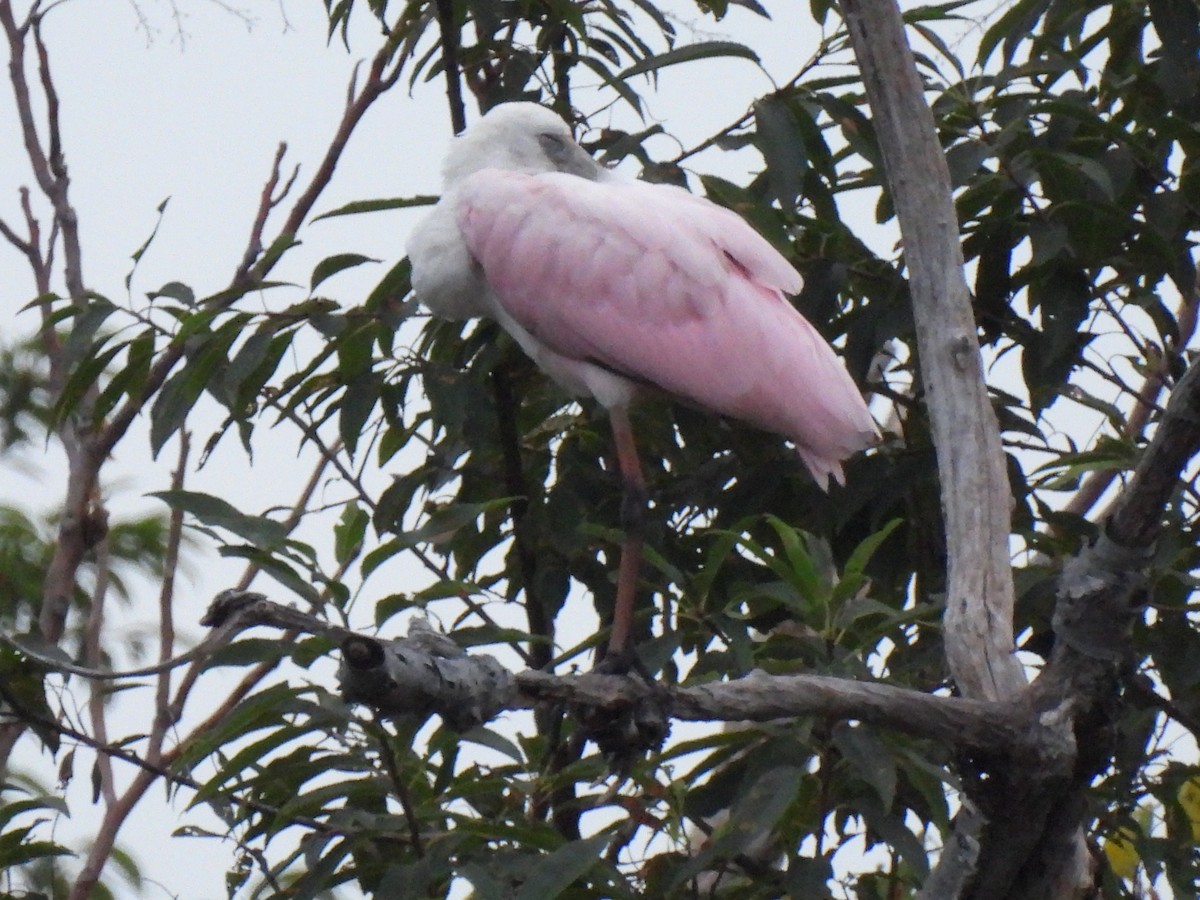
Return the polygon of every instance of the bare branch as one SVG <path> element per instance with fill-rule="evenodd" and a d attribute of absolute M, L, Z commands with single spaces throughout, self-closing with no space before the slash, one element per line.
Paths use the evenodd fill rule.
<path fill-rule="evenodd" d="M 270 174 L 260 194 L 260 199 L 245 252 L 233 280 L 234 285 L 241 284 L 249 280 L 250 269 L 263 251 L 263 235 L 267 219 L 271 210 L 282 200 L 282 196 L 277 199 L 274 194 L 280 178 L 280 168 L 288 145 L 282 141 L 278 146 L 272 165 Z"/>
<path fill-rule="evenodd" d="M 159 600 L 159 664 L 170 662 L 174 650 L 175 634 L 173 600 L 183 527 L 183 512 L 179 509 L 173 509 L 170 516 L 167 542 Z M 146 757 L 156 762 L 161 756 L 162 744 L 171 725 L 170 704 L 170 670 L 165 670 L 158 675 L 155 696 L 155 718 L 150 730 L 150 737 Z M 179 452 L 176 469 L 172 475 L 171 489 L 177 491 L 183 489 L 190 449 L 190 433 L 183 428 L 180 432 Z"/>
<path fill-rule="evenodd" d="M 107 534 L 96 543 L 95 549 L 97 580 L 92 592 L 91 603 L 84 639 L 84 658 L 91 666 L 99 666 L 104 656 L 102 645 L 105 619 L 105 609 L 110 577 L 110 551 L 109 540 Z M 102 744 L 108 744 L 106 712 L 108 690 L 102 683 L 92 682 L 89 687 L 88 711 L 95 739 Z M 97 766 L 100 777 L 100 793 L 108 807 L 117 801 L 111 757 L 102 753 L 97 756 Z"/>
<path fill-rule="evenodd" d="M 43 192 L 49 197 L 54 193 L 54 184 L 49 165 L 36 125 L 31 94 L 25 72 L 25 36 L 31 24 L 27 21 L 18 26 L 14 18 L 11 0 L 0 0 L 0 26 L 4 29 L 9 45 L 9 74 L 25 148 L 35 177 Z"/>
<path fill-rule="evenodd" d="M 466 129 L 466 122 L 461 80 L 461 67 L 458 57 L 458 53 L 461 36 L 456 17 L 454 0 L 435 0 L 442 52 L 442 67 L 446 82 L 447 99 L 453 131 L 456 135 Z"/>
<path fill-rule="evenodd" d="M 345 660 L 341 677 L 347 699 L 366 703 L 386 714 L 440 714 L 454 727 L 469 728 L 505 709 L 529 708 L 547 703 L 570 704 L 620 712 L 647 700 L 664 698 L 673 718 L 689 721 L 764 721 L 812 716 L 837 720 L 857 720 L 915 735 L 934 738 L 952 746 L 992 753 L 1022 743 L 1027 712 L 1022 702 L 994 702 L 933 695 L 892 685 L 815 675 L 771 676 L 758 672 L 737 680 L 689 687 L 664 687 L 633 678 L 595 674 L 563 676 L 531 669 L 512 676 L 487 654 L 467 654 L 445 636 L 430 632 L 428 625 L 410 631 L 409 637 L 389 642 L 358 634 L 301 611 L 272 602 L 260 594 L 231 590 L 218 595 L 203 623 L 231 630 L 266 626 L 321 635 L 342 645 Z"/>
<path fill-rule="evenodd" d="M 1200 365 L 1193 363 L 1172 392 L 1165 411 L 1152 439 L 1142 456 L 1130 482 L 1116 502 L 1105 531 L 1113 541 L 1122 547 L 1143 548 L 1150 547 L 1163 526 L 1163 511 L 1178 486 L 1181 472 L 1200 450 Z"/>
<path fill-rule="evenodd" d="M 20 252 L 27 257 L 35 268 L 40 261 L 40 257 L 36 254 L 33 242 L 22 238 L 9 226 L 0 218 L 0 236 L 2 236 Z"/>
<path fill-rule="evenodd" d="M 51 188 L 42 187 L 54 207 L 56 225 L 61 231 L 64 255 L 64 273 L 67 291 L 72 303 L 80 307 L 87 304 L 82 265 L 82 251 L 79 235 L 77 214 L 69 199 L 70 181 L 63 153 L 59 120 L 59 100 L 51 75 L 48 54 L 41 35 L 39 18 L 33 20 L 32 34 L 38 57 L 38 71 L 47 106 L 46 119 L 49 132 L 49 149 L 46 164 L 49 170 Z"/>
<path fill-rule="evenodd" d="M 1172 356 L 1188 346 L 1197 326 L 1197 308 L 1200 304 L 1200 266 L 1196 266 L 1191 296 L 1182 297 L 1176 316 L 1179 332 L 1173 346 L 1157 358 L 1137 394 L 1132 408 L 1122 430 L 1122 434 L 1126 439 L 1135 440 L 1143 435 L 1153 414 L 1158 408 L 1158 399 L 1166 383 L 1166 377 L 1169 373 Z M 1119 474 L 1115 468 L 1090 472 L 1076 493 L 1062 511 L 1083 517 L 1091 510 Z"/>
<path fill-rule="evenodd" d="M 948 544 L 948 587 L 945 637 L 947 656 L 956 684 L 966 697 L 994 699 L 1012 696 L 1023 688 L 1026 679 L 1013 653 L 1013 590 L 1008 552 L 1010 493 L 997 423 L 986 391 L 975 324 L 966 282 L 948 169 L 905 34 L 903 20 L 894 0 L 846 0 L 842 8 L 868 97 L 903 238 L 913 300 L 919 356 L 939 468 Z"/>
<path fill-rule="evenodd" d="M 386 73 L 386 67 L 392 56 L 399 37 L 394 35 L 389 37 L 373 59 L 368 71 L 367 79 L 358 95 L 347 105 L 340 123 L 321 162 L 307 187 L 294 204 L 281 229 L 281 235 L 294 234 L 307 217 L 316 201 L 331 180 L 342 153 L 354 130 L 373 103 L 396 83 L 399 69 Z M 266 271 L 255 273 L 261 278 Z"/>

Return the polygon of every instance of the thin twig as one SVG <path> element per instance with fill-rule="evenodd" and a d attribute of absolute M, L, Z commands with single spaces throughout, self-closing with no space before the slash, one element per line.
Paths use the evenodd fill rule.
<path fill-rule="evenodd" d="M 402 777 L 395 757 L 392 736 L 387 729 L 381 716 L 376 712 L 374 718 L 376 736 L 380 749 L 380 758 L 392 784 L 394 793 L 399 801 L 409 828 L 410 841 L 418 858 L 424 857 L 424 849 L 420 833 L 419 820 L 409 790 Z"/>
<path fill-rule="evenodd" d="M 511 378 L 504 367 L 500 366 L 493 370 L 491 378 L 503 464 L 505 491 L 513 498 L 509 509 L 513 534 L 513 548 L 521 578 L 527 622 L 532 636 L 539 639 L 531 642 L 528 652 L 531 667 L 542 669 L 549 665 L 553 656 L 554 622 L 548 615 L 537 584 L 537 557 L 530 543 L 528 515 L 531 491 L 524 474 L 521 455 L 520 438 L 516 420 L 520 405 L 519 398 L 515 395 Z"/>
<path fill-rule="evenodd" d="M 107 534 L 95 545 L 96 582 L 92 592 L 90 609 L 84 639 L 84 657 L 90 665 L 98 667 L 103 661 L 102 645 L 105 615 L 105 606 L 110 580 L 111 555 L 109 538 Z M 90 682 L 89 687 L 88 711 L 95 740 L 101 744 L 108 744 L 106 713 L 108 689 L 102 682 Z M 117 800 L 111 756 L 101 753 L 96 760 L 100 784 L 100 793 L 107 807 L 113 806 Z"/>
<path fill-rule="evenodd" d="M 461 67 L 458 57 L 459 46 L 461 35 L 455 14 L 455 5 L 453 0 L 435 0 L 435 4 L 439 26 L 442 51 L 443 72 L 445 77 L 447 98 L 452 126 L 455 134 L 461 133 L 466 127 L 465 109 L 463 99 L 461 81 Z"/>
<path fill-rule="evenodd" d="M 755 116 L 754 110 L 750 109 L 737 119 L 694 146 L 684 150 L 667 162 L 672 165 L 678 165 L 690 158 L 718 144 L 732 133 L 748 126 Z M 775 90 L 775 94 L 782 94 L 796 87 L 834 48 L 835 38 L 824 38 L 816 50 L 787 83 Z M 844 43 L 844 34 L 840 38 Z"/>
<path fill-rule="evenodd" d="M 163 765 L 146 760 L 127 747 L 104 743 L 94 736 L 42 714 L 25 706 L 21 698 L 8 691 L 4 684 L 0 681 L 0 695 L 14 714 L 23 720 L 55 732 L 95 751 L 102 756 L 126 763 L 155 778 L 161 778 L 169 783 L 196 790 L 201 789 L 204 785 L 187 775 Z M 281 810 L 253 799 L 230 794 L 223 799 L 275 819 L 283 814 Z M 288 814 L 288 821 L 323 833 L 333 830 L 326 824 L 302 815 Z"/>
<path fill-rule="evenodd" d="M 175 634 L 173 597 L 182 536 L 183 514 L 181 509 L 176 508 L 171 511 L 159 598 L 159 664 L 166 664 L 174 653 Z M 156 761 L 160 759 L 164 737 L 171 726 L 170 705 L 171 672 L 167 670 L 158 674 L 155 695 L 155 716 L 150 732 L 147 758 Z M 177 465 L 172 477 L 171 489 L 177 491 L 183 489 L 190 449 L 190 432 L 181 428 Z"/>
<path fill-rule="evenodd" d="M 250 270 L 263 251 L 263 235 L 268 217 L 272 209 L 283 199 L 282 195 L 277 198 L 275 192 L 280 179 L 282 161 L 287 149 L 287 144 L 283 141 L 278 145 L 269 176 L 260 194 L 260 199 L 252 225 L 249 239 L 240 264 L 231 283 L 237 285 L 248 283 Z"/>
<path fill-rule="evenodd" d="M 375 510 L 376 502 L 362 483 L 360 478 L 350 471 L 339 456 L 343 447 L 341 439 L 336 440 L 332 446 L 326 445 L 315 425 L 306 421 L 291 407 L 281 402 L 277 396 L 266 397 L 267 404 L 278 411 L 280 415 L 290 421 L 300 429 L 305 439 L 313 443 L 322 457 L 328 461 L 354 490 L 357 498 L 370 510 Z"/>
<path fill-rule="evenodd" d="M 1169 371 L 1172 353 L 1163 352 L 1146 375 L 1122 430 L 1122 436 L 1128 440 L 1136 440 L 1143 436 L 1154 412 L 1161 411 L 1158 401 Z M 1118 468 L 1091 471 L 1083 481 L 1076 493 L 1064 507 L 1064 512 L 1082 517 L 1088 514 L 1108 489 L 1118 475 Z M 1183 297 L 1176 313 L 1179 335 L 1174 344 L 1175 353 L 1187 347 L 1196 330 L 1197 322 L 1197 308 L 1200 303 L 1200 265 L 1198 267 L 1191 297 Z"/>

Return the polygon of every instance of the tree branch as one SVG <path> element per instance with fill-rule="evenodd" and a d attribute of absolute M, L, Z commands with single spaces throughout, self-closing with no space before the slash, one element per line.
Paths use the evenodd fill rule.
<path fill-rule="evenodd" d="M 173 597 L 182 536 L 183 510 L 173 509 L 170 514 L 166 551 L 159 597 L 159 665 L 167 663 L 174 653 L 175 635 Z M 165 736 L 172 725 L 170 711 L 170 692 L 171 684 L 170 669 L 158 674 L 155 692 L 155 716 L 150 730 L 149 745 L 146 755 L 149 760 L 159 761 Z M 177 465 L 172 477 L 171 488 L 177 491 L 184 487 L 190 448 L 190 433 L 185 429 L 181 429 Z"/>
<path fill-rule="evenodd" d="M 96 568 L 96 582 L 91 595 L 91 603 L 84 638 L 84 658 L 91 666 L 99 666 L 104 656 L 102 643 L 104 631 L 106 601 L 111 573 L 111 555 L 107 534 L 95 546 Z M 89 687 L 88 710 L 94 736 L 99 743 L 107 744 L 109 740 L 106 713 L 108 690 L 102 683 L 94 682 Z M 99 793 L 107 807 L 117 802 L 111 757 L 100 753 L 97 758 L 97 769 L 99 780 Z"/>
<path fill-rule="evenodd" d="M 682 721 L 765 721 L 813 716 L 835 720 L 856 720 L 931 739 L 965 750 L 994 752 L 999 748 L 1023 744 L 1027 711 L 1021 702 L 995 702 L 934 695 L 892 685 L 813 675 L 773 676 L 758 672 L 734 681 L 664 688 L 636 678 L 596 674 L 562 676 L 531 669 L 514 675 L 488 654 L 467 654 L 448 637 L 432 631 L 422 620 L 417 620 L 407 638 L 388 641 L 362 635 L 293 608 L 274 603 L 259 593 L 230 590 L 218 595 L 202 623 L 221 627 L 226 634 L 256 625 L 321 635 L 341 645 L 344 659 L 340 676 L 347 701 L 366 703 L 385 715 L 441 715 L 452 727 L 463 730 L 479 725 L 506 709 L 534 708 L 543 704 L 570 704 L 619 714 L 649 700 L 664 702 L 672 717 Z"/>
<path fill-rule="evenodd" d="M 897 211 L 910 278 L 922 378 L 937 456 L 948 543 L 948 581 L 944 636 L 948 661 L 958 689 L 967 697 L 996 700 L 1020 692 L 1026 679 L 1013 653 L 1013 589 L 1008 552 L 1010 494 L 998 427 L 986 390 L 975 323 L 965 277 L 949 174 L 904 29 L 903 19 L 894 0 L 845 0 L 842 9 L 870 103 L 890 192 Z"/>
<path fill-rule="evenodd" d="M 1186 466 L 1200 451 L 1200 365 L 1193 363 L 1173 390 L 1153 438 L 1145 450 L 1132 478 L 1117 500 L 1106 527 L 1106 533 L 1118 545 L 1131 548 L 1148 548 L 1158 536 L 1163 524 L 1163 510 L 1178 487 L 1180 476 Z"/>
<path fill-rule="evenodd" d="M 461 133 L 466 127 L 465 109 L 462 91 L 461 76 L 461 65 L 458 57 L 461 34 L 455 15 L 455 5 L 453 0 L 435 0 L 442 50 L 442 65 L 446 83 L 447 100 L 453 130 L 455 134 Z"/>
<path fill-rule="evenodd" d="M 1153 363 L 1151 371 L 1147 373 L 1137 394 L 1132 408 L 1122 430 L 1123 437 L 1130 441 L 1140 439 L 1158 406 L 1157 401 L 1165 385 L 1173 357 L 1189 344 L 1197 327 L 1197 308 L 1200 303 L 1200 265 L 1195 270 L 1191 296 L 1182 297 L 1176 316 L 1179 332 L 1172 346 L 1165 349 Z M 1118 469 L 1104 469 L 1090 472 L 1064 508 L 1064 512 L 1080 516 L 1086 515 L 1118 476 Z"/>
<path fill-rule="evenodd" d="M 1014 757 L 997 780 L 1003 789 L 982 791 L 995 799 L 980 833 L 978 858 L 970 861 L 974 870 L 957 872 L 972 900 L 1052 900 L 1086 888 L 1095 881 L 1081 835 L 1089 814 L 1085 796 L 1094 777 L 1110 763 L 1116 744 L 1122 686 L 1131 647 L 1131 628 L 1145 600 L 1145 570 L 1164 522 L 1163 511 L 1178 490 L 1180 475 L 1200 451 L 1200 366 L 1193 364 L 1179 381 L 1130 481 L 1118 497 L 1102 536 L 1063 567 L 1053 619 L 1055 642 L 1050 660 L 1029 691 L 1032 708 L 1061 719 L 1070 731 L 1060 736 L 1072 757 L 1040 768 Z"/>

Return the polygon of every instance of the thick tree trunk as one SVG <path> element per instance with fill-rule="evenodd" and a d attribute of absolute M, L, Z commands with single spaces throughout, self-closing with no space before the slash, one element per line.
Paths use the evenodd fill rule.
<path fill-rule="evenodd" d="M 966 796 L 956 829 L 921 897 L 1026 900 L 1087 896 L 1095 883 L 1084 837 L 1086 789 L 1109 761 L 1131 621 L 1138 610 L 1142 569 L 1181 469 L 1200 447 L 1193 386 L 1200 378 L 1191 372 L 1178 387 L 1167 415 L 1101 541 L 1084 551 L 1063 574 L 1055 618 L 1056 645 L 1052 659 L 1031 690 L 1013 653 L 1012 594 L 1008 555 L 1009 493 L 998 432 L 983 379 L 975 323 L 965 278 L 948 172 L 895 0 L 844 0 L 842 6 L 873 114 L 889 190 L 898 215 L 911 282 L 919 357 L 942 483 L 949 561 L 945 639 L 947 657 L 954 680 L 964 696 L 1011 702 L 1014 713 L 1026 710 L 1024 737 L 991 753 L 963 753 L 961 769 Z"/>

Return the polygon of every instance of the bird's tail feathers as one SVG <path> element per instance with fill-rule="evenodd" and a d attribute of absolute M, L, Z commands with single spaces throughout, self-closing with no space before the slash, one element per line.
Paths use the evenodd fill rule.
<path fill-rule="evenodd" d="M 845 477 L 840 460 L 829 458 L 801 445 L 796 445 L 796 451 L 812 475 L 817 485 L 824 491 L 828 491 L 831 478 L 844 487 Z"/>

